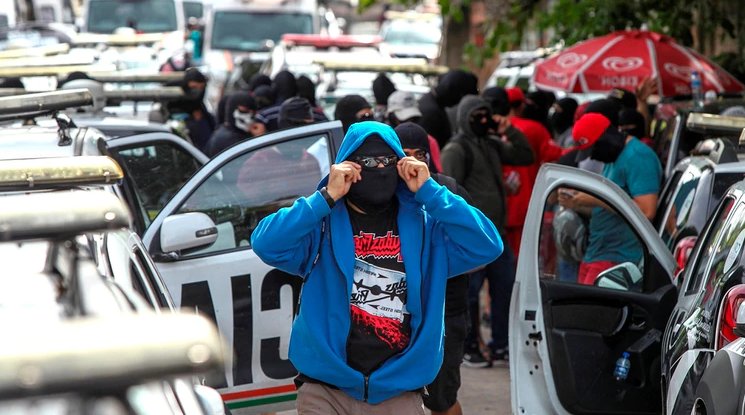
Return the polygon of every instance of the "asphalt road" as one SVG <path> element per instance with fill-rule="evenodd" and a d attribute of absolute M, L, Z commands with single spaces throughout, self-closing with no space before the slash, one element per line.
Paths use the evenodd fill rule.
<path fill-rule="evenodd" d="M 511 414 L 510 396 L 509 369 L 505 364 L 489 368 L 473 368 L 461 367 L 462 386 L 458 395 L 465 415 L 507 415 Z M 297 411 L 283 411 L 277 415 L 296 415 Z"/>

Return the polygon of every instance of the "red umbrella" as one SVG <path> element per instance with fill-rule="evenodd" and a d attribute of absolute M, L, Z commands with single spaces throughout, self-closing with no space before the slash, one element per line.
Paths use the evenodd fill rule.
<path fill-rule="evenodd" d="M 647 77 L 656 77 L 658 81 L 658 94 L 667 97 L 691 94 L 691 71 L 698 70 L 701 75 L 703 91 L 713 90 L 719 93 L 740 93 L 745 91 L 744 85 L 720 67 L 691 49 L 677 44 L 671 37 L 650 31 L 631 30 L 615 32 L 579 43 L 536 65 L 534 73 L 534 82 L 537 88 L 579 93 L 605 93 L 615 87 L 633 90 Z"/>

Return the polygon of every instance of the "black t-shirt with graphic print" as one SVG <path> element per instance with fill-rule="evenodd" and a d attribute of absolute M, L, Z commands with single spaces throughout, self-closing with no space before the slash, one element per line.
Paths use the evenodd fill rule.
<path fill-rule="evenodd" d="M 388 210 L 371 214 L 361 214 L 350 208 L 348 209 L 354 237 L 355 251 L 354 283 L 352 287 L 350 302 L 351 326 L 347 344 L 347 363 L 353 368 L 368 375 L 391 357 L 404 350 L 409 342 L 411 331 L 410 315 L 406 309 L 407 291 L 406 278 L 403 260 L 401 253 L 397 219 L 398 205 L 394 197 L 394 202 Z"/>

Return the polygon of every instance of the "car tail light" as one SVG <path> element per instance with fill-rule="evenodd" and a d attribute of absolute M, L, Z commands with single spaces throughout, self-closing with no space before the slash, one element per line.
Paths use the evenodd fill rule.
<path fill-rule="evenodd" d="M 676 267 L 674 275 L 678 275 L 684 269 L 686 265 L 697 240 L 697 237 L 693 236 L 688 236 L 680 240 L 675 247 L 674 252 L 674 257 L 676 261 Z"/>
<path fill-rule="evenodd" d="M 725 295 L 723 300 L 719 318 L 717 338 L 716 345 L 718 350 L 730 343 L 739 337 L 735 332 L 737 317 L 737 313 L 740 307 L 745 301 L 745 284 L 740 284 L 731 288 Z"/>

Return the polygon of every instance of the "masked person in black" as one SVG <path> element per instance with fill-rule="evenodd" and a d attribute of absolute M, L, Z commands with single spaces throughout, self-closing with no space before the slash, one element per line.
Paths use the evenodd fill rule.
<path fill-rule="evenodd" d="M 555 140 L 561 147 L 566 148 L 572 147 L 574 145 L 571 133 L 571 128 L 574 123 L 574 116 L 578 106 L 577 100 L 568 97 L 558 100 L 553 106 L 553 112 L 549 118 L 550 123 L 554 134 Z"/>
<path fill-rule="evenodd" d="M 475 206 L 489 218 L 502 235 L 506 235 L 506 193 L 502 169 L 502 164 L 528 165 L 534 162 L 534 155 L 530 145 L 523 134 L 513 127 L 494 125 L 491 108 L 485 100 L 476 96 L 465 96 L 458 107 L 458 132 L 443 149 L 441 157 L 443 173 L 453 178 L 469 192 Z M 479 350 L 478 337 L 479 325 L 479 292 L 485 279 L 488 280 L 491 303 L 492 340 L 490 347 L 494 360 L 507 359 L 507 336 L 510 298 L 515 274 L 514 255 L 507 243 L 502 256 L 482 269 L 471 274 L 469 293 L 469 308 L 472 326 L 467 339 L 464 364 L 474 367 L 483 367 L 491 365 L 491 360 L 486 360 Z"/>
<path fill-rule="evenodd" d="M 316 86 L 311 79 L 304 75 L 302 75 L 296 80 L 298 96 L 307 100 L 310 104 L 313 116 L 314 122 L 324 122 L 328 120 L 321 107 L 317 105 L 316 96 Z"/>
<path fill-rule="evenodd" d="M 468 324 L 468 297 L 469 277 L 466 273 L 449 279 L 446 286 L 444 356 L 443 363 L 437 376 L 431 384 L 427 386 L 428 395 L 424 397 L 424 406 L 431 410 L 433 415 L 446 414 L 458 414 L 463 412 L 456 397 L 461 384 L 460 368 L 464 354 L 464 345 L 466 337 Z M 401 142 L 405 154 L 425 163 L 431 164 L 428 135 L 422 127 L 412 122 L 405 122 L 398 125 L 395 130 Z M 431 177 L 438 183 L 444 186 L 471 204 L 471 200 L 467 191 L 452 178 L 438 173 L 431 173 Z"/>
<path fill-rule="evenodd" d="M 300 97 L 295 97 L 287 100 L 281 105 L 278 120 L 278 126 L 280 130 L 283 129 L 292 128 L 310 124 L 314 122 L 311 106 L 307 99 Z"/>
<path fill-rule="evenodd" d="M 465 95 L 474 95 L 478 93 L 476 75 L 462 70 L 451 70 L 440 78 L 437 86 L 419 99 L 419 108 L 422 114 L 420 125 L 438 141 L 439 147 L 443 148 L 452 135 L 451 123 L 446 108 L 456 106 Z"/>
<path fill-rule="evenodd" d="M 338 100 L 335 108 L 334 115 L 335 119 L 341 121 L 345 134 L 352 124 L 362 121 L 370 121 L 374 120 L 374 114 L 370 103 L 364 98 L 362 96 L 353 94 L 345 96 Z"/>
<path fill-rule="evenodd" d="M 214 117 L 207 110 L 204 104 L 204 98 L 207 79 L 197 68 L 189 68 L 184 72 L 184 76 L 179 85 L 183 90 L 185 95 L 182 99 L 172 102 L 168 106 L 170 117 L 179 116 L 176 114 L 182 114 L 190 138 L 193 144 L 202 151 L 206 148 L 207 142 L 217 127 L 217 123 Z"/>
<path fill-rule="evenodd" d="M 390 96 L 392 94 L 396 91 L 396 87 L 390 79 L 385 73 L 380 73 L 373 82 L 372 88 L 375 99 L 375 105 L 374 112 L 376 121 L 384 122 L 385 118 L 387 103 Z"/>
<path fill-rule="evenodd" d="M 255 101 L 248 92 L 240 91 L 232 94 L 228 97 L 226 105 L 226 121 L 210 138 L 204 151 L 209 157 L 213 157 L 225 149 L 239 142 L 251 137 L 250 128 L 256 109 Z"/>

